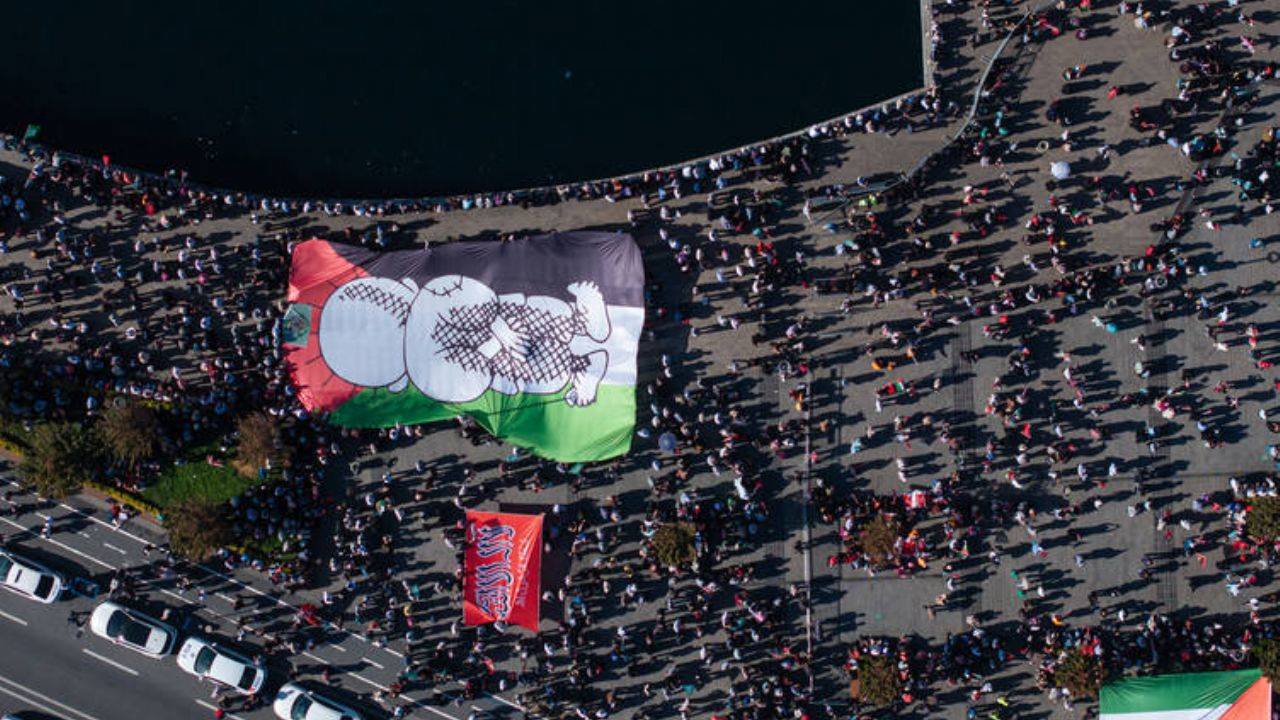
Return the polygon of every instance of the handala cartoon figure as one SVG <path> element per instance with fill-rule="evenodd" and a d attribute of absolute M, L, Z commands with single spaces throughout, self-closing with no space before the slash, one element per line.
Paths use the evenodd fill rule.
<path fill-rule="evenodd" d="M 419 289 L 413 280 L 367 277 L 348 282 L 331 293 L 321 311 L 318 335 L 322 357 L 334 374 L 355 385 L 401 392 L 411 381 L 423 394 L 445 403 L 462 403 L 477 399 L 489 389 L 511 396 L 518 393 L 555 394 L 569 387 L 563 399 L 573 407 L 592 404 L 609 364 L 605 343 L 612 331 L 608 311 L 599 288 L 592 282 L 573 282 L 565 289 L 575 300 L 571 303 L 545 295 L 498 294 L 481 281 L 458 274 L 435 277 Z"/>

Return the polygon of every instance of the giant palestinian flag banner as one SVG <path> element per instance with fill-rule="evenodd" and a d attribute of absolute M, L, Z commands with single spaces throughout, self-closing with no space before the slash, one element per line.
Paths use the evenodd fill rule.
<path fill-rule="evenodd" d="M 482 512 L 467 510 L 466 517 L 464 568 L 464 624 L 469 625 L 487 624 L 498 621 L 519 625 L 537 632 L 539 623 L 540 583 L 542 540 L 542 515 Z"/>
<path fill-rule="evenodd" d="M 1100 720 L 1271 720 L 1272 684 L 1256 669 L 1231 671 L 1177 674 L 1129 678 L 1105 684 L 1100 693 Z"/>
<path fill-rule="evenodd" d="M 495 435 L 557 461 L 602 460 L 628 451 L 634 423 L 637 344 L 643 325 L 643 268 L 639 249 L 628 234 L 573 231 L 508 242 L 459 242 L 417 251 L 378 252 L 319 240 L 304 241 L 293 251 L 283 342 L 294 386 L 304 407 L 342 426 L 363 428 L 415 424 L 469 415 Z"/>

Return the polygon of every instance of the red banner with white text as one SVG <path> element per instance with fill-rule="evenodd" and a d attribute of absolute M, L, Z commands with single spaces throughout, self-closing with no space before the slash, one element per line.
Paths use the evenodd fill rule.
<path fill-rule="evenodd" d="M 468 510 L 466 514 L 466 542 L 464 562 L 464 621 L 466 625 L 488 624 L 496 621 L 523 626 L 537 632 L 539 623 L 540 581 L 542 543 L 542 515 L 485 512 Z"/>

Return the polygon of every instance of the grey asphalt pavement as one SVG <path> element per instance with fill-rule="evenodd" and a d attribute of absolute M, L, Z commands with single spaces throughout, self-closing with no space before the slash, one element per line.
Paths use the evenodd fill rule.
<path fill-rule="evenodd" d="M 66 720 L 106 720 L 123 717 L 168 718 L 207 718 L 212 716 L 210 688 L 180 670 L 172 657 L 155 660 L 104 641 L 69 617 L 73 612 L 82 624 L 97 601 L 74 596 L 46 606 L 6 592 L 0 594 L 0 659 L 0 707 L 9 711 L 38 710 Z M 40 550 L 20 541 L 10 547 L 54 565 L 61 565 Z M 233 713 L 246 718 L 270 718 L 270 713 L 261 709 L 252 713 Z"/>
<path fill-rule="evenodd" d="M 84 616 L 106 596 L 112 574 L 123 568 L 141 576 L 139 569 L 160 559 L 160 552 L 148 551 L 150 529 L 132 521 L 115 528 L 104 512 L 84 502 L 52 503 L 23 493 L 15 497 L 20 513 L 0 516 L 0 534 L 6 544 L 70 578 L 84 578 L 99 586 L 101 593 L 95 600 L 67 591 L 61 601 L 48 607 L 5 592 L 0 595 L 0 673 L 18 684 L 12 690 L 35 707 L 58 708 L 65 713 L 88 712 L 94 718 L 78 715 L 81 720 L 109 720 L 130 704 L 120 701 L 136 692 L 155 704 L 153 717 L 205 717 L 211 688 L 184 674 L 170 658 L 158 662 L 117 647 L 68 622 L 69 613 Z M 176 581 L 159 578 L 141 580 L 132 606 L 158 617 L 167 607 L 183 633 L 206 634 L 250 656 L 263 652 L 264 637 L 253 632 L 287 626 L 306 598 L 285 598 L 281 593 L 242 582 L 206 567 L 189 567 L 183 572 L 195 581 L 185 588 Z M 266 701 L 255 711 L 234 713 L 247 718 L 271 716 L 268 703 L 291 670 L 315 688 L 324 688 L 320 672 L 327 667 L 335 681 L 327 691 L 373 718 L 386 717 L 391 709 L 373 699 L 376 691 L 386 691 L 404 665 L 404 653 L 376 642 L 357 632 L 322 626 L 313 633 L 314 643 L 289 659 L 270 659 Z M 441 687 L 430 693 L 405 693 L 397 702 L 426 717 L 460 720 L 475 711 L 497 719 L 520 709 L 512 700 L 488 695 L 464 703 L 453 688 Z M 74 685 L 63 685 L 56 674 L 42 671 L 68 660 L 78 679 Z M 53 520 L 53 533 L 46 539 L 40 532 L 48 518 Z M 33 648 L 40 661 L 34 662 L 17 648 Z M 247 630 L 244 641 L 234 641 L 241 622 Z"/>

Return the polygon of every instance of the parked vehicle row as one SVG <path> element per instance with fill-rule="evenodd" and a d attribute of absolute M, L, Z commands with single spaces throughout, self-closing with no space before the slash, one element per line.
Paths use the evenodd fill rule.
<path fill-rule="evenodd" d="M 238 652 L 201 636 L 189 636 L 177 650 L 176 663 L 184 671 L 202 680 L 207 680 L 240 695 L 258 694 L 267 681 L 267 670 Z M 93 634 L 110 642 L 153 659 L 161 659 L 173 653 L 179 638 L 178 630 L 168 624 L 139 611 L 109 600 L 101 603 L 91 613 L 88 624 Z M 28 599 L 47 604 L 57 601 L 68 585 L 62 575 L 29 558 L 0 548 L 0 586 Z M 272 706 L 274 713 L 282 720 L 362 720 L 358 712 L 292 682 L 284 685 L 277 693 Z"/>

